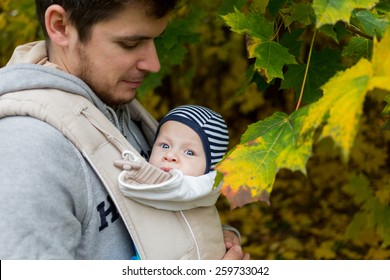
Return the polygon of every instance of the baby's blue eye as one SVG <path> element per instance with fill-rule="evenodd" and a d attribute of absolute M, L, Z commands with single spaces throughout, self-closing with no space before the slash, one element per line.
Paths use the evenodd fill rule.
<path fill-rule="evenodd" d="M 187 150 L 186 149 L 185 154 L 189 156 L 193 156 L 196 154 L 191 150 Z"/>
<path fill-rule="evenodd" d="M 161 148 L 165 149 L 169 149 L 169 145 L 164 143 L 160 145 L 161 147 Z"/>

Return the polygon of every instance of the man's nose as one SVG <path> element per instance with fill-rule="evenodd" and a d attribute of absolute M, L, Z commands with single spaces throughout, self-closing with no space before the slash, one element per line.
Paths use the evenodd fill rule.
<path fill-rule="evenodd" d="M 155 45 L 154 40 L 147 40 L 149 41 L 145 42 L 145 47 L 142 55 L 142 59 L 139 60 L 137 64 L 137 68 L 140 70 L 153 73 L 160 71 L 161 67 L 157 52 Z"/>

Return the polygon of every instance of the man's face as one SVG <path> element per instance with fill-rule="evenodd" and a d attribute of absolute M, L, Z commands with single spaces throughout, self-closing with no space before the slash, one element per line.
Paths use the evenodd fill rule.
<path fill-rule="evenodd" d="M 91 30 L 91 38 L 85 43 L 80 43 L 77 36 L 71 36 L 71 42 L 69 46 L 70 51 L 67 58 L 65 68 L 72 74 L 80 78 L 89 85 L 102 101 L 111 106 L 127 103 L 133 99 L 136 94 L 136 90 L 141 84 L 148 73 L 153 72 L 159 72 L 160 66 L 154 43 L 154 38 L 160 35 L 166 28 L 168 21 L 168 17 L 158 19 L 153 17 L 147 16 L 142 10 L 130 7 L 117 14 L 114 18 L 97 23 Z"/>
<path fill-rule="evenodd" d="M 178 169 L 182 171 L 184 175 L 195 176 L 199 176 L 205 173 L 206 165 L 206 157 L 202 142 L 198 134 L 192 129 L 186 125 L 176 121 L 166 121 L 161 127 L 153 147 L 149 162 L 155 166 L 165 171 L 169 171 L 172 169 Z"/>

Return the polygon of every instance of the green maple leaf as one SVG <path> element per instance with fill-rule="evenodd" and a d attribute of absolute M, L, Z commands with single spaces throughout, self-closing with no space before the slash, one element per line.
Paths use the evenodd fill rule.
<path fill-rule="evenodd" d="M 281 37 L 280 42 L 283 46 L 288 47 L 290 53 L 297 57 L 301 56 L 302 38 L 301 36 L 304 34 L 304 29 L 295 29 L 290 32 L 287 32 Z"/>
<path fill-rule="evenodd" d="M 389 20 L 382 16 L 376 15 L 378 14 L 374 14 L 370 11 L 366 10 L 360 10 L 362 11 L 358 11 L 354 12 L 351 21 L 354 24 L 362 30 L 367 34 L 373 37 L 375 36 L 380 37 L 382 37 L 386 29 L 389 25 Z"/>
<path fill-rule="evenodd" d="M 334 24 L 339 21 L 349 22 L 351 16 L 352 10 L 360 8 L 365 9 L 369 9 L 373 7 L 378 1 L 378 0 L 324 0 L 314 0 L 312 6 L 315 12 L 317 18 L 316 27 L 318 28 L 326 24 Z"/>
<path fill-rule="evenodd" d="M 241 143 L 234 148 L 216 168 L 220 172 L 224 175 L 224 179 L 222 187 L 222 192 L 229 200 L 232 208 L 239 207 L 255 201 L 264 201 L 269 203 L 269 198 L 277 172 L 284 167 L 294 171 L 300 171 L 306 174 L 306 163 L 312 152 L 312 142 L 308 141 L 299 146 L 297 144 L 297 138 L 304 119 L 308 111 L 307 107 L 294 112 L 289 116 L 281 112 L 277 112 L 269 118 L 251 125 L 241 139 Z"/>
<path fill-rule="evenodd" d="M 309 67 L 304 91 L 303 96 L 303 100 L 307 103 L 311 103 L 317 100 L 321 97 L 322 93 L 320 88 L 338 71 L 341 70 L 339 52 L 329 49 L 325 49 L 319 52 L 313 51 L 311 62 Z M 298 96 L 300 94 L 305 72 L 306 64 L 300 64 L 298 65 L 289 65 L 288 70 L 285 74 L 285 80 L 281 84 L 281 89 L 287 89 L 294 88 Z"/>
<path fill-rule="evenodd" d="M 256 70 L 263 74 L 263 75 L 268 83 L 275 78 L 283 78 L 283 73 L 282 69 L 285 64 L 296 64 L 295 57 L 289 53 L 288 49 L 279 43 L 274 41 L 273 23 L 266 20 L 264 16 L 258 13 L 252 12 L 246 15 L 235 9 L 235 12 L 222 16 L 227 25 L 229 25 L 232 31 L 241 34 L 246 34 L 248 38 L 247 46 L 249 58 L 256 58 L 255 65 L 255 70 Z"/>
<path fill-rule="evenodd" d="M 336 31 L 334 26 L 329 24 L 327 24 L 320 27 L 319 32 L 325 34 L 325 35 L 330 37 L 331 38 L 337 43 L 339 43 L 339 40 L 338 35 Z"/>
<path fill-rule="evenodd" d="M 293 22 L 298 22 L 302 24 L 302 26 L 307 26 L 315 22 L 315 17 L 313 9 L 311 5 L 307 3 L 297 3 L 293 2 L 291 7 L 281 9 L 281 13 L 286 14 L 285 20 L 284 18 L 284 23 L 288 28 Z"/>
<path fill-rule="evenodd" d="M 390 11 L 390 1 L 388 0 L 382 0 L 376 5 L 375 9 L 380 12 L 383 13 L 389 13 Z"/>
<path fill-rule="evenodd" d="M 344 57 L 348 57 L 352 59 L 355 63 L 361 59 L 362 58 L 369 58 L 371 57 L 372 49 L 373 44 L 372 41 L 365 38 L 359 37 L 352 37 L 348 43 L 343 50 L 342 54 Z"/>

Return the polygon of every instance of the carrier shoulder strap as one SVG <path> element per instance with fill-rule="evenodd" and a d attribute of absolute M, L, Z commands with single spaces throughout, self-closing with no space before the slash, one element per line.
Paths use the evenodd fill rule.
<path fill-rule="evenodd" d="M 51 125 L 60 131 L 73 143 L 95 170 L 115 204 L 140 255 L 141 259 L 220 259 L 225 251 L 219 216 L 215 207 L 206 207 L 174 212 L 155 209 L 136 202 L 122 195 L 119 188 L 117 178 L 122 170 L 114 165 L 114 161 L 121 160 L 124 151 L 129 150 L 138 156 L 143 165 L 134 173 L 134 180 L 153 184 L 167 180 L 168 174 L 154 167 L 146 162 L 115 127 L 93 104 L 83 97 L 78 95 L 51 89 L 46 90 L 29 90 L 4 94 L 0 98 L 0 118 L 10 116 L 29 116 L 43 121 Z M 132 102 L 130 110 L 139 117 L 149 141 L 153 141 L 156 122 L 138 102 Z"/>

